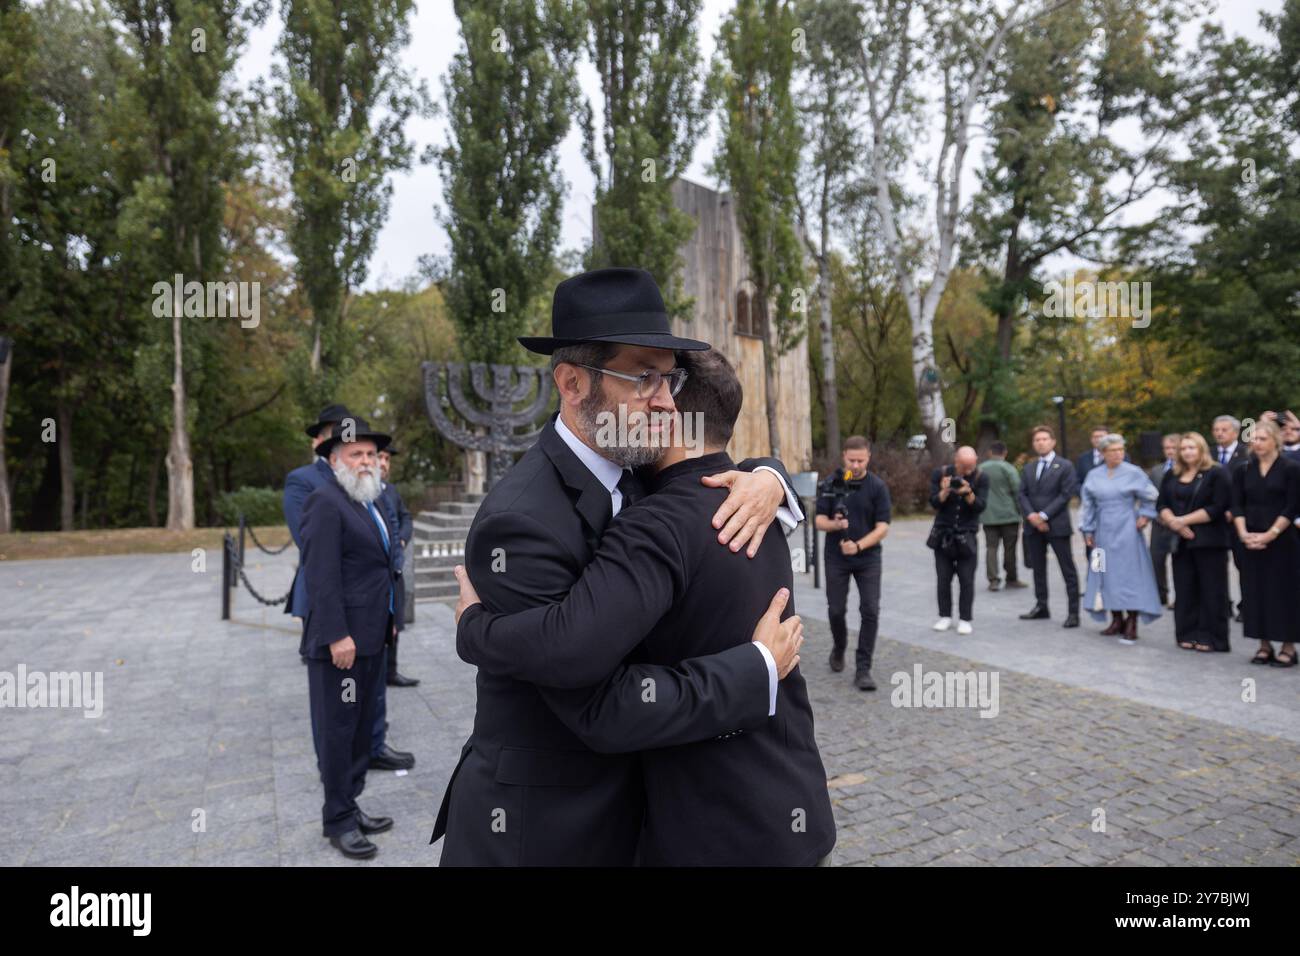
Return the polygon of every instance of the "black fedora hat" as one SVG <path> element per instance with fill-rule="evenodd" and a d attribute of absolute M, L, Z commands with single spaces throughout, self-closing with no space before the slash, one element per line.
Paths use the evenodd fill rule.
<path fill-rule="evenodd" d="M 659 288 L 648 271 L 637 268 L 614 267 L 594 270 L 564 280 L 555 288 L 552 310 L 552 337 L 519 337 L 518 342 L 530 351 L 549 355 L 557 348 L 570 345 L 603 342 L 644 346 L 672 350 L 704 350 L 710 347 L 707 343 L 671 335 L 669 317 Z"/>
<path fill-rule="evenodd" d="M 378 451 L 385 450 L 391 441 L 391 436 L 383 433 L 372 431 L 367 421 L 363 419 L 348 416 L 340 422 L 344 427 L 337 430 L 330 437 L 319 444 L 316 449 L 316 454 L 322 458 L 327 458 L 333 449 L 345 440 L 344 435 L 348 430 L 347 425 L 350 421 L 354 425 L 349 441 L 368 440 L 374 442 Z"/>
<path fill-rule="evenodd" d="M 323 427 L 327 425 L 336 424 L 347 418 L 353 417 L 343 404 L 333 404 L 328 406 L 321 411 L 317 422 L 307 425 L 305 431 L 309 437 L 317 437 Z"/>

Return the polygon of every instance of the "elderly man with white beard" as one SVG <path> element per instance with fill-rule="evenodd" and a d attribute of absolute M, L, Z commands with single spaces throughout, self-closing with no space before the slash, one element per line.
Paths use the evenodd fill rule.
<path fill-rule="evenodd" d="M 381 490 L 377 454 L 389 444 L 390 436 L 372 431 L 363 419 L 346 419 L 316 451 L 329 463 L 335 479 L 310 493 L 304 505 L 301 525 L 303 566 L 311 583 L 311 599 L 300 651 L 308 662 L 312 723 L 324 791 L 323 834 L 345 857 L 365 859 L 374 856 L 378 849 L 366 836 L 392 828 L 392 818 L 368 816 L 355 803 L 364 787 L 378 700 L 384 678 L 383 652 L 395 610 L 396 547 L 378 501 Z"/>

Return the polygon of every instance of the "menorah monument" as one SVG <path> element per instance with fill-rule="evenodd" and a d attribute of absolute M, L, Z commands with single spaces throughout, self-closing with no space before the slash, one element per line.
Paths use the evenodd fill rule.
<path fill-rule="evenodd" d="M 514 455 L 531 447 L 540 433 L 539 416 L 549 405 L 553 384 L 548 368 L 505 364 L 469 363 L 468 368 L 474 399 L 465 394 L 463 377 L 466 366 L 459 362 L 422 363 L 426 407 L 431 421 L 441 434 L 465 450 L 484 452 L 488 455 L 487 483 L 489 487 L 502 477 L 512 464 Z M 449 406 L 464 422 L 455 421 L 448 413 Z M 441 384 L 445 374 L 446 388 Z"/>

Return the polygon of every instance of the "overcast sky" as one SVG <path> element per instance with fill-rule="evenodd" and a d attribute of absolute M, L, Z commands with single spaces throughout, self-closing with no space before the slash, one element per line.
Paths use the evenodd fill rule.
<path fill-rule="evenodd" d="M 393 177 L 394 188 L 389 218 L 380 235 L 371 263 L 366 289 L 396 286 L 415 273 L 419 256 L 447 254 L 447 239 L 433 212 L 441 203 L 441 179 L 434 165 L 424 165 Z M 406 68 L 426 82 L 435 100 L 442 103 L 442 79 L 460 43 L 458 24 L 451 0 L 419 0 L 411 25 L 412 42 L 402 57 Z M 589 240 L 593 181 L 581 151 L 581 133 L 574 127 L 563 145 L 561 167 L 569 185 L 560 248 L 582 248 Z M 260 77 L 269 79 L 280 29 L 277 3 L 267 25 L 253 34 L 237 69 L 240 83 L 245 86 Z M 1283 0 L 1225 0 L 1211 18 L 1223 24 L 1228 31 L 1261 42 L 1268 36 L 1259 27 L 1259 11 L 1278 12 Z M 717 30 L 732 0 L 704 0 L 699 36 L 701 51 L 706 65 L 712 57 Z M 428 144 L 443 145 L 446 141 L 446 126 L 440 118 L 409 121 L 406 135 L 416 145 L 416 155 Z M 716 128 L 713 122 L 697 147 L 687 176 L 695 181 L 717 186 L 705 170 L 715 150 Z M 580 66 L 580 80 L 587 97 L 598 104 L 599 88 L 595 72 L 585 61 Z M 963 193 L 968 197 L 973 183 L 970 168 L 977 154 L 968 157 Z M 1184 32 L 1184 43 L 1193 42 L 1201 23 L 1189 22 Z"/>

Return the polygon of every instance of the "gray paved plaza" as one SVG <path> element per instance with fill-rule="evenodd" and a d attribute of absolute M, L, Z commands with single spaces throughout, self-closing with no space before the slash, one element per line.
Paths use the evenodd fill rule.
<path fill-rule="evenodd" d="M 1021 622 L 1015 617 L 1033 602 L 1028 591 L 988 593 L 979 574 L 973 636 L 933 633 L 934 587 L 924 521 L 899 521 L 887 540 L 876 694 L 854 690 L 850 672 L 828 673 L 824 596 L 805 575 L 796 588 L 796 607 L 808 622 L 804 663 L 839 829 L 837 864 L 1300 864 L 1300 672 L 1248 666 L 1251 647 L 1234 624 L 1231 655 L 1201 655 L 1176 649 L 1169 616 L 1146 628 L 1133 648 L 1099 636 L 1100 624 L 1061 630 L 1065 604 L 1057 574 L 1050 622 Z M 376 837 L 381 854 L 369 863 L 347 863 L 320 837 L 320 793 L 310 739 L 305 668 L 298 661 L 295 623 L 239 592 L 232 622 L 219 622 L 219 566 L 195 573 L 189 554 L 0 563 L 0 670 L 103 672 L 104 714 L 92 719 L 73 709 L 0 709 L 0 864 L 159 865 L 425 865 L 438 862 L 439 847 L 426 845 L 442 790 L 473 720 L 473 669 L 456 659 L 450 606 L 424 603 L 402 643 L 402 670 L 423 680 L 418 688 L 389 691 L 390 743 L 415 752 L 418 764 L 409 774 L 371 773 L 361 806 L 396 817 L 396 829 Z M 982 718 L 976 708 L 893 707 L 892 674 L 913 675 L 918 664 L 924 673 L 975 671 L 998 678 L 998 715 Z M 284 593 L 296 555 L 250 558 L 249 576 L 264 594 Z M 1254 701 L 1242 700 L 1247 678 L 1253 679 Z"/>

